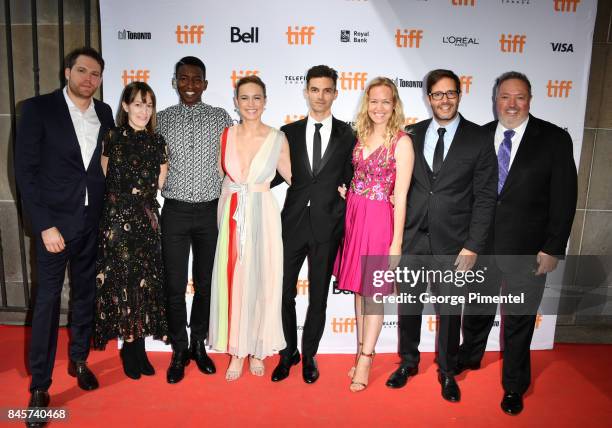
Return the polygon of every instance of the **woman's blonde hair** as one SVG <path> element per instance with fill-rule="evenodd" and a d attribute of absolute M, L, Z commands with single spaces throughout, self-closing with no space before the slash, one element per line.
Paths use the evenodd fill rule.
<path fill-rule="evenodd" d="M 399 131 L 403 129 L 405 120 L 403 111 L 403 107 L 396 85 L 391 79 L 384 77 L 376 77 L 368 84 L 362 97 L 355 123 L 355 130 L 360 144 L 363 145 L 365 141 L 371 134 L 373 130 L 373 123 L 368 114 L 369 98 L 369 93 L 372 88 L 379 86 L 385 86 L 391 89 L 393 97 L 393 111 L 386 127 L 386 133 L 384 142 L 386 149 L 390 146 L 393 139 Z"/>

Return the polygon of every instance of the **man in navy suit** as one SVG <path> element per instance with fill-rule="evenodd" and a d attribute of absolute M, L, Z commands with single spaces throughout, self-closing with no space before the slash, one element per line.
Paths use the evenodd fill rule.
<path fill-rule="evenodd" d="M 100 161 L 102 136 L 114 125 L 111 107 L 92 98 L 101 83 L 104 61 L 98 52 L 90 48 L 80 48 L 67 55 L 65 65 L 66 87 L 45 95 L 24 100 L 17 136 L 15 152 L 15 174 L 25 210 L 31 219 L 33 235 L 35 239 L 38 276 L 38 289 L 32 317 L 32 333 L 29 360 L 32 377 L 30 407 L 46 407 L 49 401 L 47 390 L 50 386 L 57 344 L 61 292 L 66 268 L 69 262 L 71 283 L 71 339 L 69 349 L 69 374 L 77 377 L 79 386 L 86 391 L 98 388 L 98 382 L 86 364 L 93 324 L 98 224 L 104 197 L 105 180 Z"/>
<path fill-rule="evenodd" d="M 565 251 L 575 212 L 577 196 L 577 174 L 573 156 L 573 145 L 569 133 L 553 124 L 530 115 L 531 85 L 525 74 L 512 71 L 503 74 L 497 79 L 494 92 L 497 120 L 484 126 L 487 139 L 495 145 L 499 169 L 498 193 L 494 221 L 488 234 L 485 254 L 490 254 L 483 264 L 487 269 L 485 294 L 524 296 L 524 304 L 502 304 L 503 356 L 502 384 L 504 391 L 501 407 L 504 412 L 511 415 L 519 414 L 523 408 L 523 396 L 531 383 L 530 346 L 534 331 L 537 313 L 545 288 L 546 274 L 554 270 Z M 465 305 L 463 324 L 463 338 L 456 372 L 479 368 L 495 317 L 496 303 L 473 303 Z"/>

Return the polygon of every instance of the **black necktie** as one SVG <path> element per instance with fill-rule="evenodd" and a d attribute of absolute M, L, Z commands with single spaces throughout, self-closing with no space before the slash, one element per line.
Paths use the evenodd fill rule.
<path fill-rule="evenodd" d="M 443 163 L 444 147 L 444 136 L 446 129 L 441 127 L 437 130 L 439 137 L 437 141 L 434 153 L 433 162 L 433 166 L 432 170 L 434 174 L 437 174 L 441 168 Z"/>
<path fill-rule="evenodd" d="M 321 159 L 322 143 L 321 139 L 320 128 L 324 125 L 321 123 L 317 123 L 313 126 L 315 126 L 315 130 L 313 140 L 313 171 L 314 173 L 318 172 L 318 169 L 320 165 Z"/>

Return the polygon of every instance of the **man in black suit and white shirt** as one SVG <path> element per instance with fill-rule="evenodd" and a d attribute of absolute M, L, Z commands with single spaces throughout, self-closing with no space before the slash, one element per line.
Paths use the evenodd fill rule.
<path fill-rule="evenodd" d="M 492 143 L 485 139 L 481 127 L 463 118 L 457 111 L 461 97 L 459 78 L 453 71 L 437 69 L 430 72 L 426 79 L 427 94 L 434 118 L 417 123 L 406 131 L 412 135 L 415 153 L 415 166 L 408 196 L 406 220 L 402 252 L 405 266 L 414 270 L 427 269 L 433 272 L 465 272 L 473 267 L 478 254 L 482 254 L 495 208 L 497 181 L 497 165 Z M 387 386 L 394 388 L 404 387 L 409 377 L 417 373 L 420 356 L 418 349 L 420 340 L 423 304 L 419 298 L 426 292 L 428 281 L 420 281 L 411 287 L 407 284 L 399 284 L 400 292 L 413 295 L 416 299 L 414 304 L 398 307 L 400 367 L 388 378 Z M 438 354 L 437 359 L 443 399 L 453 402 L 460 401 L 460 391 L 454 377 L 460 343 L 461 305 L 444 304 L 439 306 Z M 431 280 L 432 291 L 442 296 L 449 296 L 463 293 L 459 283 Z"/>
<path fill-rule="evenodd" d="M 577 196 L 577 174 L 573 156 L 572 138 L 565 130 L 530 115 L 531 85 L 524 73 L 508 72 L 497 78 L 494 95 L 498 120 L 484 126 L 488 141 L 494 142 L 499 164 L 499 181 L 495 220 L 488 237 L 486 253 L 494 255 L 487 259 L 486 294 L 498 296 L 502 289 L 502 294 L 524 295 L 525 304 L 502 304 L 502 315 L 504 359 L 502 377 L 504 392 L 501 408 L 506 414 L 515 415 L 523 410 L 522 397 L 530 385 L 530 346 L 534 331 L 537 312 L 543 294 L 547 273 L 555 270 L 559 258 L 564 255 L 574 216 Z M 468 304 L 465 308 L 463 328 L 464 340 L 460 350 L 458 372 L 468 369 L 478 369 L 485 350 L 488 337 L 495 318 L 496 304 Z"/>
<path fill-rule="evenodd" d="M 49 402 L 48 390 L 50 386 L 57 344 L 61 292 L 68 263 L 70 267 L 71 289 L 71 330 L 68 373 L 77 377 L 79 386 L 86 391 L 98 388 L 98 382 L 86 364 L 93 324 L 95 289 L 95 260 L 97 252 L 98 225 L 104 196 L 105 182 L 100 160 L 102 136 L 114 125 L 111 108 L 107 105 L 92 98 L 101 83 L 104 61 L 98 52 L 90 48 L 81 48 L 70 53 L 66 58 L 65 67 L 66 87 L 47 94 L 29 99 L 24 102 L 17 134 L 15 158 L 15 173 L 25 210 L 31 219 L 36 246 L 36 257 L 38 273 L 38 289 L 32 317 L 32 333 L 29 360 L 32 377 L 30 407 L 46 407 Z M 29 426 L 42 426 L 32 422 Z"/>
<path fill-rule="evenodd" d="M 306 88 L 304 92 L 309 104 L 309 114 L 307 118 L 281 127 L 289 142 L 292 174 L 292 183 L 288 190 L 281 215 L 284 250 L 284 269 L 282 315 L 284 333 L 287 346 L 280 354 L 281 358 L 272 375 L 272 381 L 280 381 L 288 377 L 291 366 L 300 363 L 300 354 L 297 348 L 297 332 L 295 304 L 299 271 L 307 256 L 309 263 L 309 303 L 302 335 L 302 375 L 305 383 L 313 383 L 320 377 L 315 357 L 325 326 L 325 314 L 333 265 L 343 230 L 345 203 L 338 192 L 338 187 L 350 183 L 352 176 L 352 150 L 356 140 L 350 126 L 332 116 L 331 107 L 338 94 L 336 87 L 337 72 L 328 66 L 320 65 L 308 70 L 306 77 Z M 272 185 L 279 184 L 283 180 L 277 175 Z"/>

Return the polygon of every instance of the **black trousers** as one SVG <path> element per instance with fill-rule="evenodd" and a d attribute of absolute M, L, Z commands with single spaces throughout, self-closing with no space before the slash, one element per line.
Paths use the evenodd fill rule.
<path fill-rule="evenodd" d="M 537 312 L 545 287 L 546 275 L 535 276 L 536 256 L 529 256 L 529 261 L 509 269 L 501 270 L 497 263 L 498 257 L 488 257 L 486 263 L 487 271 L 485 288 L 482 294 L 494 296 L 510 294 L 517 295 L 524 294 L 524 304 L 501 304 L 502 323 L 501 325 L 502 335 L 503 359 L 502 384 L 505 391 L 525 394 L 531 382 L 530 347 L 535 327 Z M 463 342 L 461 346 L 459 358 L 462 363 L 471 364 L 480 363 L 484 354 L 488 338 L 494 322 L 497 304 L 492 303 L 466 303 L 463 320 Z M 509 255 L 507 258 L 517 258 Z"/>
<path fill-rule="evenodd" d="M 403 303 L 398 306 L 398 320 L 399 352 L 402 365 L 408 367 L 418 367 L 420 360 L 419 346 L 421 335 L 422 313 L 424 306 L 419 297 L 427 291 L 428 282 L 420 281 L 412 287 L 404 283 L 398 285 L 399 293 L 407 293 L 415 297 L 415 303 Z M 461 305 L 439 304 L 434 306 L 438 315 L 437 348 L 438 353 L 437 362 L 441 373 L 450 375 L 454 373 L 458 360 L 461 326 Z M 453 265 L 456 256 L 436 257 L 432 254 L 429 237 L 426 233 L 419 231 L 415 244 L 415 248 L 412 255 L 404 255 L 402 264 L 410 269 L 417 270 L 444 271 L 456 269 Z M 463 289 L 456 288 L 453 284 L 432 282 L 431 287 L 432 295 L 463 295 Z"/>
<path fill-rule="evenodd" d="M 61 294 L 67 265 L 68 266 L 71 287 L 70 308 L 70 330 L 69 359 L 76 361 L 85 361 L 88 355 L 93 328 L 95 292 L 95 264 L 97 249 L 98 226 L 86 220 L 87 226 L 73 239 L 65 243 L 65 249 L 59 253 L 51 253 L 47 251 L 39 235 L 36 240 L 36 254 L 38 274 L 38 286 L 33 310 L 31 343 L 29 353 L 29 361 L 32 378 L 30 392 L 36 389 L 47 390 L 51 385 L 57 345 L 60 312 Z"/>
<path fill-rule="evenodd" d="M 300 270 L 306 258 L 308 258 L 308 275 L 309 285 L 308 290 L 309 302 L 302 334 L 302 355 L 312 358 L 317 352 L 319 344 L 325 328 L 327 301 L 333 267 L 339 244 L 339 239 L 333 239 L 327 242 L 321 243 L 314 240 L 309 208 L 307 208 L 295 228 L 297 233 L 283 237 L 284 257 L 284 266 L 282 308 L 282 318 L 284 334 L 287 345 L 285 349 L 281 351 L 281 356 L 290 356 L 297 348 L 297 326 L 295 304 L 295 300 L 297 293 L 297 283 Z"/>
<path fill-rule="evenodd" d="M 165 284 L 166 290 L 169 338 L 174 350 L 185 350 L 189 345 L 187 334 L 187 316 L 185 294 L 188 281 L 188 264 L 190 247 L 193 253 L 192 273 L 194 285 L 194 293 L 189 324 L 191 331 L 191 340 L 205 340 L 208 334 L 210 307 L 211 280 L 218 232 L 217 223 L 217 211 L 218 199 L 209 202 L 191 203 L 166 199 L 163 205 L 161 219 L 162 241 L 162 250 L 166 279 Z"/>

